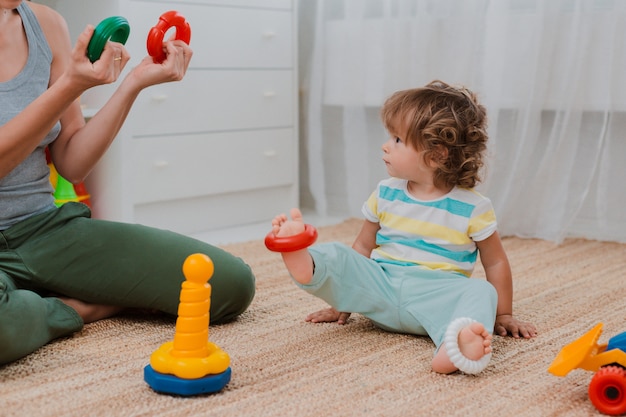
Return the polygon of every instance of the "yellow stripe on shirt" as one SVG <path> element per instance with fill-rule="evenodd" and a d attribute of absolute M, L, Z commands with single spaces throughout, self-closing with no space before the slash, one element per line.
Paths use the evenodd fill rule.
<path fill-rule="evenodd" d="M 381 226 L 383 224 L 388 227 L 402 232 L 414 235 L 420 235 L 432 238 L 438 239 L 458 245 L 464 245 L 472 242 L 468 235 L 459 231 L 441 225 L 396 215 L 388 212 L 379 213 Z"/>
<path fill-rule="evenodd" d="M 423 267 L 428 269 L 435 270 L 445 271 L 457 273 L 467 277 L 471 276 L 471 273 L 464 269 L 459 268 L 456 264 L 441 262 L 436 262 L 420 261 L 416 264 L 415 260 L 407 259 L 403 259 L 392 255 L 386 252 L 379 247 L 374 250 L 379 256 L 373 258 L 380 260 L 388 259 L 392 261 L 410 264 L 411 263 L 416 265 L 415 266 Z"/>
<path fill-rule="evenodd" d="M 491 210 L 470 219 L 469 226 L 468 235 L 474 235 L 478 233 L 485 228 L 492 225 L 496 221 L 495 210 Z"/>

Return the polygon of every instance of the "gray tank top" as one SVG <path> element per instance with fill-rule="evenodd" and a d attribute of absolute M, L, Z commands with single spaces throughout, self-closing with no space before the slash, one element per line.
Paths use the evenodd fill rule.
<path fill-rule="evenodd" d="M 6 176 L 0 179 L 0 230 L 4 230 L 17 223 L 32 216 L 54 208 L 53 189 L 49 180 L 50 172 L 46 162 L 45 153 L 45 147 L 56 139 L 60 131 L 60 123 L 57 123 L 35 150 L 19 165 Z M 20 73 L 12 79 L 6 82 L 0 82 L 0 125 L 4 125 L 21 111 L 48 88 L 52 55 L 50 48 L 39 24 L 34 14 L 25 1 L 16 8 L 22 19 L 24 29 L 27 37 L 29 50 L 27 63 Z"/>

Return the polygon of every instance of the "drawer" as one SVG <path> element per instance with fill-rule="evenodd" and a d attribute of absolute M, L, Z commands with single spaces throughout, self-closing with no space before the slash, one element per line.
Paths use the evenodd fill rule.
<path fill-rule="evenodd" d="M 182 82 L 160 84 L 148 88 L 140 94 L 129 116 L 132 121 L 133 135 L 148 135 L 210 132 L 225 130 L 285 127 L 293 125 L 295 102 L 293 73 L 289 71 L 190 71 Z"/>
<path fill-rule="evenodd" d="M 132 140 L 132 174 L 134 200 L 136 204 L 242 191 L 293 184 L 297 176 L 296 139 L 293 128 L 285 129 L 242 132 L 227 132 L 211 134 L 136 138 Z"/>
<path fill-rule="evenodd" d="M 233 7 L 269 8 L 274 9 L 291 10 L 293 6 L 292 1 L 294 0 L 185 0 L 185 3 L 201 4 L 206 5 L 217 5 Z M 175 9 L 181 5 L 175 2 L 165 2 L 162 0 L 143 0 L 146 2 L 158 2 L 164 5 L 162 7 L 168 7 L 172 9 Z"/>
<path fill-rule="evenodd" d="M 194 3 L 214 4 L 219 5 L 238 7 L 256 7 L 265 8 L 280 9 L 291 10 L 293 7 L 293 0 L 187 0 Z"/>
<path fill-rule="evenodd" d="M 127 45 L 133 62 L 137 63 L 147 54 L 146 43 L 148 32 L 158 21 L 160 15 L 167 10 L 175 10 L 184 15 L 191 27 L 191 46 L 194 52 L 190 67 L 196 68 L 293 68 L 294 48 L 293 15 L 290 10 L 251 9 L 245 8 L 214 6 L 187 3 L 174 5 L 147 1 L 132 1 L 130 5 L 128 16 L 131 32 Z M 164 38 L 168 39 L 175 32 L 172 28 Z"/>
<path fill-rule="evenodd" d="M 292 207 L 297 206 L 297 189 L 295 185 L 267 188 L 236 193 L 204 196 L 193 198 L 158 202 L 135 205 L 133 219 L 137 223 L 187 234 L 192 234 L 205 231 L 260 222 L 264 222 L 268 227 L 258 238 L 262 239 L 271 228 L 271 221 L 277 214 L 286 212 Z"/>

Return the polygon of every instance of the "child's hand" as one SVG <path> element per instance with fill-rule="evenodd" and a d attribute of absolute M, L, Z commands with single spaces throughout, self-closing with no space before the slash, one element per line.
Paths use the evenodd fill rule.
<path fill-rule="evenodd" d="M 314 323 L 327 322 L 335 322 L 335 321 L 339 324 L 345 324 L 352 313 L 340 312 L 333 308 L 328 308 L 309 314 L 305 319 L 306 321 Z"/>
<path fill-rule="evenodd" d="M 537 332 L 535 327 L 532 323 L 522 322 L 517 320 L 512 315 L 505 314 L 497 316 L 494 328 L 494 333 L 503 336 L 510 335 L 515 338 L 531 338 L 536 336 Z"/>

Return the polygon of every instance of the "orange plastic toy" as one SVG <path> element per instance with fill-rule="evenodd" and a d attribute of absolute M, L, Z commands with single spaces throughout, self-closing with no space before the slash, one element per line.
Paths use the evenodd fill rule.
<path fill-rule="evenodd" d="M 610 415 L 621 415 L 626 414 L 626 332 L 620 334 L 611 338 L 608 343 L 597 344 L 602 331 L 603 323 L 598 323 L 596 326 L 578 339 L 563 347 L 547 371 L 554 375 L 564 377 L 571 371 L 578 368 L 590 371 L 596 372 L 589 385 L 588 391 L 589 399 L 599 412 Z"/>
<path fill-rule="evenodd" d="M 215 269 L 210 258 L 203 254 L 198 253 L 188 256 L 183 265 L 183 270 L 186 280 L 182 285 L 174 339 L 165 343 L 151 355 L 150 364 L 144 368 L 144 379 L 157 392 L 181 395 L 193 395 L 219 391 L 230 381 L 231 371 L 229 366 L 230 359 L 227 353 L 208 340 L 209 332 L 209 318 L 211 287 L 208 283 Z"/>

